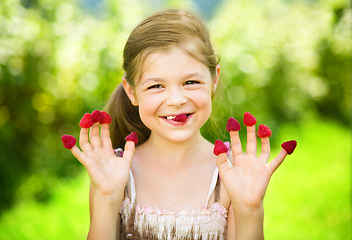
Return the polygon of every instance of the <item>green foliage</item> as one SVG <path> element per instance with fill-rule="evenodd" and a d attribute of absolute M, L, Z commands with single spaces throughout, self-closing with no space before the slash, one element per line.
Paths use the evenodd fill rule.
<path fill-rule="evenodd" d="M 0 194 L 0 209 L 9 206 L 10 202 L 27 197 L 45 201 L 50 197 L 51 182 L 60 177 L 76 175 L 78 163 L 69 152 L 62 148 L 60 136 L 65 133 L 78 136 L 78 123 L 84 112 L 90 112 L 94 109 L 102 109 L 110 94 L 122 78 L 121 59 L 123 47 L 129 32 L 139 20 L 142 11 L 134 1 L 107 1 L 106 4 L 110 4 L 103 20 L 98 19 L 82 11 L 76 2 L 67 0 L 52 1 L 46 0 L 38 1 L 27 9 L 15 0 L 6 0 L 0 7 L 0 31 L 1 35 L 0 44 L 0 137 L 1 141 L 0 162 L 0 183 L 3 189 Z"/>
<path fill-rule="evenodd" d="M 89 227 L 89 206 L 88 202 L 89 178 L 85 172 L 81 172 L 75 179 L 61 181 L 52 185 L 55 189 L 51 199 L 45 203 L 39 203 L 35 201 L 27 199 L 19 203 L 10 211 L 6 212 L 1 216 L 0 225 L 0 239 L 4 240 L 27 239 L 47 240 L 78 239 L 86 239 Z"/>
<path fill-rule="evenodd" d="M 350 123 L 350 116 L 352 99 L 351 84 L 352 12 L 348 5 L 348 1 L 314 1 L 310 4 L 300 1 L 282 1 L 278 0 L 258 1 L 237 0 L 227 2 L 218 10 L 217 14 L 209 23 L 214 42 L 221 59 L 221 80 L 224 86 L 215 105 L 214 116 L 223 130 L 226 125 L 226 119 L 231 116 L 242 120 L 244 112 L 249 111 L 260 121 L 267 124 L 276 132 L 282 123 L 298 121 L 307 114 L 317 114 L 338 120 L 346 125 Z M 213 140 L 220 136 L 207 135 Z M 212 128 L 209 123 L 206 128 Z"/>
<path fill-rule="evenodd" d="M 351 130 L 341 126 L 340 122 L 330 121 L 326 119 L 305 118 L 305 123 L 298 125 L 286 124 L 281 127 L 280 142 L 293 139 L 297 140 L 298 144 L 294 153 L 286 158 L 284 162 L 273 176 L 269 185 L 264 202 L 264 207 L 267 214 L 265 221 L 266 239 L 351 239 L 352 235 L 351 216 L 351 159 L 352 155 L 351 148 Z M 278 149 L 273 149 L 273 157 L 278 153 Z"/>

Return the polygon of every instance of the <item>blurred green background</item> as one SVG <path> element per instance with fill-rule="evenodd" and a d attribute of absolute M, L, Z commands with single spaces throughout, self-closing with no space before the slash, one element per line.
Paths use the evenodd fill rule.
<path fill-rule="evenodd" d="M 222 88 L 218 91 L 211 120 L 203 127 L 202 132 L 211 142 L 219 138 L 229 140 L 225 129 L 227 117 L 242 118 L 244 112 L 249 111 L 262 123 L 267 125 L 274 131 L 271 138 L 273 157 L 279 152 L 281 142 L 296 139 L 298 143 L 295 153 L 288 157 L 273 177 L 265 197 L 265 239 L 352 239 L 351 206 L 351 95 L 352 11 L 348 0 L 307 0 L 303 1 L 275 0 L 223 0 L 207 8 L 201 1 L 172 0 L 164 1 L 128 0 L 83 1 L 59 0 L 1 0 L 0 7 L 0 239 L 85 239 L 89 226 L 88 196 L 89 180 L 83 168 L 61 144 L 60 137 L 63 133 L 78 136 L 79 131 L 78 122 L 85 112 L 104 108 L 110 94 L 122 77 L 122 50 L 129 33 L 137 23 L 152 12 L 163 8 L 178 7 L 195 11 L 204 17 L 210 29 L 215 48 L 220 57 Z M 241 138 L 246 139 L 244 130 Z"/>

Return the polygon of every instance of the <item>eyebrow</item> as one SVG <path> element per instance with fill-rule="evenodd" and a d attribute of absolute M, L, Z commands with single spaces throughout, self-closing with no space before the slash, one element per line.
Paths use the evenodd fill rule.
<path fill-rule="evenodd" d="M 184 80 L 189 79 L 195 77 L 202 79 L 204 79 L 204 76 L 199 73 L 190 73 L 185 75 L 180 79 Z M 142 82 L 141 81 L 141 85 L 144 85 L 151 81 L 153 82 L 160 83 L 158 82 L 163 82 L 164 80 L 163 78 L 153 77 L 149 78 L 148 78 Z"/>

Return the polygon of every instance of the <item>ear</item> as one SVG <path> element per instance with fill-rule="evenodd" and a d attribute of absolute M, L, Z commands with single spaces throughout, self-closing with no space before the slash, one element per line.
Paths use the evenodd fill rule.
<path fill-rule="evenodd" d="M 133 88 L 127 81 L 125 77 L 123 77 L 122 80 L 123 86 L 125 91 L 127 95 L 131 101 L 131 104 L 135 106 L 139 105 L 138 104 L 135 97 L 134 93 L 134 89 Z"/>
<path fill-rule="evenodd" d="M 216 75 L 213 80 L 212 93 L 215 94 L 216 89 L 219 82 L 220 69 L 220 65 L 217 65 L 216 68 Z"/>

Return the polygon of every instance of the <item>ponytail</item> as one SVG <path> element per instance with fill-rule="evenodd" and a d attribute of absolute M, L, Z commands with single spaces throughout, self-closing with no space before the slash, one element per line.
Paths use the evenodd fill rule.
<path fill-rule="evenodd" d="M 114 149 L 119 148 L 123 148 L 125 144 L 125 137 L 132 132 L 136 132 L 138 136 L 139 142 L 138 144 L 141 144 L 146 141 L 149 137 L 151 132 L 143 123 L 140 118 L 139 114 L 138 107 L 131 104 L 130 100 L 124 90 L 122 83 L 120 83 L 113 92 L 111 97 L 108 103 L 106 108 L 112 119 L 110 126 L 110 135 L 112 140 L 112 144 Z"/>

